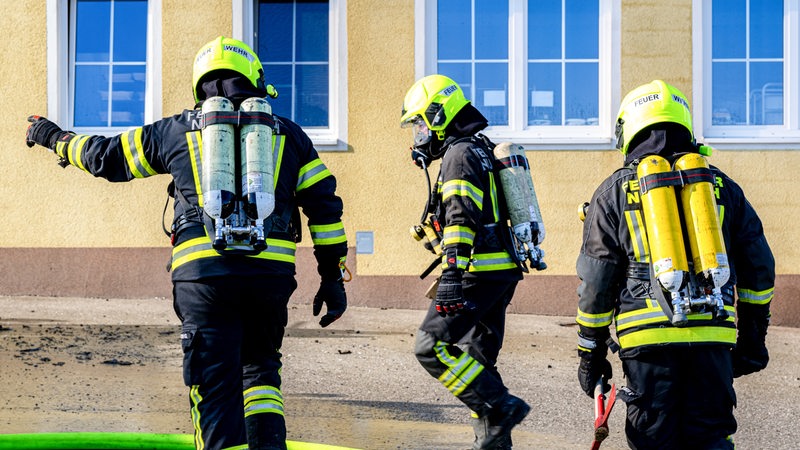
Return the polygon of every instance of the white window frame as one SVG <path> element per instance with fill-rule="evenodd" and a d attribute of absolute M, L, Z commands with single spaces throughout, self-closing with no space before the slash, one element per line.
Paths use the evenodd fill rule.
<path fill-rule="evenodd" d="M 304 128 L 304 132 L 310 137 L 317 150 L 347 150 L 348 121 L 347 116 L 347 0 L 329 0 L 330 13 L 329 18 L 329 46 L 328 50 L 329 58 L 329 127 Z M 254 22 L 255 0 L 232 0 L 233 14 L 232 37 L 243 41 L 252 47 L 254 46 Z M 280 110 L 275 113 L 281 114 Z"/>
<path fill-rule="evenodd" d="M 72 90 L 74 69 L 71 65 L 69 52 L 70 44 L 70 0 L 47 0 L 46 6 L 47 20 L 47 67 L 48 119 L 58 123 L 63 128 L 84 134 L 113 136 L 131 127 L 74 127 Z M 151 123 L 161 118 L 161 6 L 162 0 L 148 0 L 148 15 L 146 45 L 146 75 L 144 124 Z"/>
<path fill-rule="evenodd" d="M 491 138 L 499 140 L 511 140 L 529 149 L 601 150 L 613 149 L 615 144 L 614 123 L 620 98 L 620 28 L 621 0 L 599 0 L 599 23 L 598 84 L 598 126 L 540 126 L 527 124 L 527 106 L 530 96 L 526 91 L 528 63 L 527 40 L 525 30 L 527 18 L 527 0 L 509 0 L 509 35 L 519 37 L 509 43 L 509 99 L 524 99 L 518 102 L 509 102 L 509 126 L 490 126 L 484 133 Z M 415 0 L 415 73 L 416 79 L 435 73 L 437 66 L 437 0 Z"/>
<path fill-rule="evenodd" d="M 784 33 L 783 39 L 784 111 L 784 125 L 753 125 L 727 126 L 713 125 L 711 120 L 712 110 L 712 63 L 711 59 L 712 53 L 712 23 L 711 2 L 706 0 L 693 0 L 693 57 L 694 131 L 698 140 L 714 147 L 722 149 L 800 149 L 800 31 L 800 0 L 785 0 L 783 21 Z"/>

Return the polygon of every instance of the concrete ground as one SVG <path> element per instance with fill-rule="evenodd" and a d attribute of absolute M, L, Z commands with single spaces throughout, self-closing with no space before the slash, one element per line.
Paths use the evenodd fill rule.
<path fill-rule="evenodd" d="M 179 325 L 168 299 L 104 299 L 29 297 L 0 297 L 0 387 L 0 433 L 92 431 L 191 433 L 187 394 L 182 382 Z M 293 300 L 284 348 L 283 386 L 290 439 L 366 449 L 469 449 L 472 437 L 467 409 L 419 366 L 412 353 L 414 337 L 424 311 L 351 307 L 342 319 L 326 329 L 319 329 L 308 305 Z M 508 318 L 506 342 L 498 366 L 512 392 L 532 404 L 531 414 L 514 431 L 514 449 L 587 449 L 592 441 L 593 402 L 580 391 L 576 379 L 575 329 L 573 318 L 511 314 Z M 765 371 L 736 380 L 739 430 L 735 437 L 738 449 L 800 449 L 800 328 L 771 327 L 767 338 L 772 360 Z M 610 418 L 610 436 L 603 444 L 602 449 L 624 449 L 624 404 L 618 402 Z M 624 384 L 618 359 L 613 358 L 616 385 Z"/>

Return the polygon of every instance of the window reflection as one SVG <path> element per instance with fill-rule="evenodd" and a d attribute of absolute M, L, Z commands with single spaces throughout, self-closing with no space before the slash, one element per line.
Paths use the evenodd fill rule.
<path fill-rule="evenodd" d="M 74 77 L 73 98 L 73 126 L 78 127 L 128 127 L 144 125 L 147 21 L 147 0 L 78 0 L 74 11 L 75 39 L 73 49 Z"/>
<path fill-rule="evenodd" d="M 782 125 L 784 121 L 783 73 L 784 69 L 783 46 L 783 0 L 771 0 L 747 1 L 743 0 L 712 0 L 712 98 L 711 125 Z"/>
<path fill-rule="evenodd" d="M 275 114 L 286 116 L 305 128 L 328 127 L 330 123 L 329 90 L 329 1 L 259 0 L 258 5 L 258 39 L 256 50 L 264 67 L 266 82 L 275 86 L 280 95 L 271 102 Z"/>

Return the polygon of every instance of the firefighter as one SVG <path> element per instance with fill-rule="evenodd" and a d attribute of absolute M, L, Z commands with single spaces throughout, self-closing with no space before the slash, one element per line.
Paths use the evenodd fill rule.
<path fill-rule="evenodd" d="M 507 215 L 494 166 L 490 140 L 478 133 L 488 125 L 487 119 L 466 99 L 460 87 L 451 79 L 441 75 L 430 75 L 419 80 L 408 90 L 403 103 L 401 126 L 413 128 L 412 160 L 424 169 L 434 160 L 441 159 L 439 176 L 424 210 L 441 233 L 442 270 L 435 296 L 420 327 L 415 343 L 415 355 L 422 366 L 471 410 L 475 432 L 474 449 L 511 449 L 511 429 L 523 420 L 530 408 L 523 400 L 509 393 L 496 368 L 497 358 L 503 342 L 506 311 L 522 273 L 518 263 L 509 251 Z"/>
<path fill-rule="evenodd" d="M 598 382 L 607 390 L 613 369 L 606 357 L 609 347 L 616 351 L 617 344 L 610 336 L 609 328 L 613 321 L 626 384 L 617 395 L 627 403 L 626 436 L 631 449 L 734 449 L 732 436 L 737 426 L 733 413 L 736 402 L 732 379 L 764 369 L 769 359 L 765 343 L 775 278 L 774 260 L 760 220 L 738 184 L 713 165 L 705 176 L 712 183 L 730 274 L 721 289 L 725 312 L 718 314 L 713 308 L 689 313 L 685 321 L 671 321 L 670 305 L 656 300 L 665 292 L 653 274 L 650 258 L 653 247 L 678 236 L 660 236 L 648 242 L 645 222 L 664 218 L 643 216 L 642 199 L 646 191 L 637 175 L 637 166 L 664 158 L 670 165 L 686 154 L 710 154 L 710 149 L 694 142 L 690 105 L 679 90 L 659 79 L 632 90 L 622 101 L 616 125 L 617 147 L 624 155 L 624 164 L 597 188 L 586 210 L 581 248 L 576 269 L 580 279 L 577 321 L 579 325 L 578 352 L 580 359 L 578 378 L 582 390 L 591 397 Z"/>
<path fill-rule="evenodd" d="M 112 137 L 90 136 L 64 131 L 56 124 L 40 116 L 31 116 L 26 138 L 27 145 L 39 144 L 55 152 L 63 163 L 116 183 L 161 174 L 172 175 L 174 203 L 171 267 L 175 310 L 182 323 L 183 375 L 187 387 L 197 449 L 286 449 L 286 433 L 281 385 L 281 346 L 287 319 L 287 302 L 297 286 L 295 278 L 295 250 L 300 236 L 298 206 L 306 214 L 321 283 L 312 305 L 315 317 L 326 304 L 327 311 L 318 323 L 325 328 L 344 314 L 347 302 L 341 274 L 348 245 L 341 220 L 343 204 L 335 192 L 337 181 L 321 161 L 309 138 L 296 123 L 277 115 L 261 118 L 273 128 L 272 143 L 276 178 L 274 182 L 275 208 L 264 224 L 269 224 L 265 250 L 241 253 L 218 251 L 212 247 L 213 230 L 205 223 L 201 174 L 203 143 L 201 106 L 206 98 L 225 97 L 237 107 L 248 98 L 264 98 L 275 89 L 265 83 L 262 66 L 256 54 L 244 42 L 220 36 L 199 49 L 193 65 L 194 108 Z"/>

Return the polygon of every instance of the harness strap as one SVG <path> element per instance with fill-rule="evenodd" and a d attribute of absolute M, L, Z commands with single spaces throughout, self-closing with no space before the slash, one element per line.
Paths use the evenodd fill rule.
<path fill-rule="evenodd" d="M 671 171 L 647 175 L 639 179 L 640 189 L 642 194 L 646 194 L 649 190 L 660 187 L 669 186 L 683 186 L 689 184 L 701 182 L 708 182 L 713 184 L 716 181 L 711 169 L 700 168 L 685 170 Z"/>
<path fill-rule="evenodd" d="M 509 157 L 497 159 L 497 161 L 505 168 L 523 167 L 526 171 L 530 169 L 528 160 L 524 157 L 519 155 L 510 155 Z"/>
<path fill-rule="evenodd" d="M 256 111 L 249 112 L 245 111 L 214 111 L 205 113 L 202 115 L 202 127 L 204 128 L 209 125 L 220 124 L 231 124 L 237 126 L 255 124 L 262 124 L 275 128 L 275 121 L 272 115 L 264 112 Z"/>

